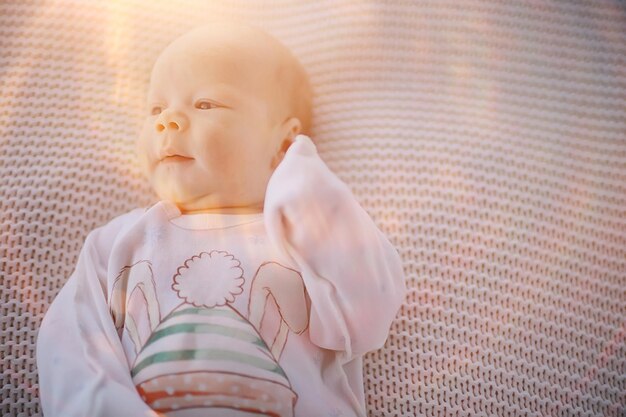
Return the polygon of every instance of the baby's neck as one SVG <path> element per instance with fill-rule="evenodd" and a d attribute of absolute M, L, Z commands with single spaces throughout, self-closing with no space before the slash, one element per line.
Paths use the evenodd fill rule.
<path fill-rule="evenodd" d="M 221 207 L 217 208 L 204 209 L 192 210 L 188 210 L 180 209 L 182 215 L 191 214 L 200 214 L 204 213 L 213 214 L 252 214 L 263 213 L 263 208 L 251 207 Z"/>

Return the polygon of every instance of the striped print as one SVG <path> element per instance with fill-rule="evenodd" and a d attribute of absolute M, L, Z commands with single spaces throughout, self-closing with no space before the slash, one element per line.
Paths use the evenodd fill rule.
<path fill-rule="evenodd" d="M 131 376 L 136 384 L 164 375 L 183 372 L 192 372 L 235 373 L 278 383 L 289 387 L 290 385 L 286 375 L 255 328 L 242 316 L 229 305 L 210 308 L 200 308 L 182 303 L 159 324 L 139 353 L 131 370 Z"/>

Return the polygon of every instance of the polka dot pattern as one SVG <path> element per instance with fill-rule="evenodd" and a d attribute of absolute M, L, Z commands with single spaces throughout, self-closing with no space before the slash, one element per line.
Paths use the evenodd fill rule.
<path fill-rule="evenodd" d="M 293 416 L 293 406 L 297 400 L 297 395 L 286 387 L 273 381 L 261 379 L 239 374 L 207 372 L 199 371 L 182 377 L 178 375 L 168 375 L 156 377 L 138 385 L 137 389 L 141 396 L 153 409 L 164 413 L 168 413 L 178 409 L 197 409 L 199 414 L 204 415 L 217 413 L 222 408 L 234 409 L 254 413 L 266 413 L 273 416 Z"/>

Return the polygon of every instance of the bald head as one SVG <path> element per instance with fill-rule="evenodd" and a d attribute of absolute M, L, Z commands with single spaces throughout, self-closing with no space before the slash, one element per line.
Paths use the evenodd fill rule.
<path fill-rule="evenodd" d="M 235 20 L 218 20 L 195 28 L 176 39 L 165 48 L 155 63 L 155 71 L 163 61 L 177 62 L 176 56 L 197 56 L 193 64 L 205 68 L 219 66 L 222 74 L 226 74 L 232 82 L 258 94 L 269 102 L 269 116 L 280 122 L 294 116 L 301 121 L 301 133 L 309 135 L 311 124 L 312 90 L 305 70 L 295 56 L 279 41 L 268 33 L 247 23 Z"/>

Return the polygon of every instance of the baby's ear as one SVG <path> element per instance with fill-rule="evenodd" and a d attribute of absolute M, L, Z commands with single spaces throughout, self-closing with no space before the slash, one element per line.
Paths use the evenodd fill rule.
<path fill-rule="evenodd" d="M 278 148 L 272 160 L 271 164 L 271 168 L 275 169 L 282 160 L 284 156 L 288 149 L 294 141 L 296 136 L 301 132 L 302 126 L 301 121 L 296 117 L 290 117 L 281 125 L 281 140 Z"/>
<path fill-rule="evenodd" d="M 285 139 L 288 138 L 292 142 L 297 135 L 302 132 L 302 124 L 300 120 L 296 117 L 290 117 L 284 122 L 283 127 L 283 132 L 286 132 Z"/>

